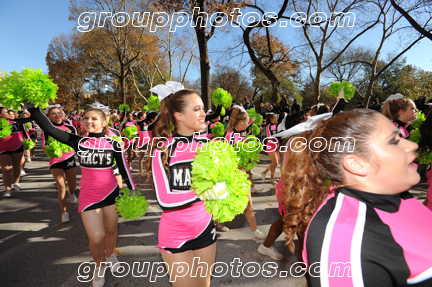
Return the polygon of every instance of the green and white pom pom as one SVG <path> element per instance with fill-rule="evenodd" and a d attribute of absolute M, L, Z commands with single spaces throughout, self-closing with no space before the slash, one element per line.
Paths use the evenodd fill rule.
<path fill-rule="evenodd" d="M 35 70 L 27 68 L 20 73 L 13 71 L 10 76 L 7 72 L 5 74 L 0 82 L 0 102 L 3 106 L 8 107 L 14 110 L 21 110 L 21 103 L 25 100 L 39 108 L 43 109 L 48 107 L 50 100 L 54 101 L 57 97 L 56 93 L 58 89 L 58 87 L 49 76 L 48 74 L 44 74 L 40 68 Z"/>
<path fill-rule="evenodd" d="M 255 108 L 252 108 L 248 110 L 247 111 L 248 114 L 250 119 L 252 119 L 254 116 L 255 118 L 254 124 L 259 125 L 261 125 L 263 121 L 263 117 L 255 111 Z"/>
<path fill-rule="evenodd" d="M 130 107 L 126 104 L 122 104 L 119 106 L 119 110 L 122 111 L 129 111 L 130 109 Z"/>
<path fill-rule="evenodd" d="M 336 98 L 339 96 L 339 92 L 343 91 L 345 97 L 345 101 L 348 102 L 354 95 L 356 90 L 352 85 L 351 83 L 347 81 L 343 81 L 342 83 L 338 82 L 334 82 L 330 85 L 329 90 L 329 94 L 335 96 Z"/>
<path fill-rule="evenodd" d="M 148 100 L 148 104 L 147 105 L 149 110 L 154 110 L 152 111 L 158 112 L 160 109 L 160 102 L 158 97 L 153 95 L 154 96 L 150 96 Z"/>
<path fill-rule="evenodd" d="M 139 219 L 146 214 L 147 209 L 149 205 L 148 201 L 147 201 L 138 188 L 136 192 L 133 196 L 129 196 L 129 189 L 124 187 L 121 191 L 122 193 L 116 200 L 115 205 L 116 203 L 116 210 L 126 221 L 130 219 L 135 220 Z"/>
<path fill-rule="evenodd" d="M 46 142 L 45 150 L 44 151 L 47 156 L 51 158 L 59 158 L 61 157 L 63 153 L 67 153 L 73 151 L 73 148 L 56 140 L 50 136 L 49 136 Z"/>
<path fill-rule="evenodd" d="M 0 138 L 5 138 L 11 135 L 12 131 L 12 126 L 7 119 L 0 118 Z"/>
<path fill-rule="evenodd" d="M 149 108 L 146 104 L 145 106 L 143 106 L 142 110 L 145 114 L 146 113 L 149 111 Z"/>
<path fill-rule="evenodd" d="M 218 123 L 211 129 L 211 133 L 215 135 L 217 137 L 223 137 L 225 132 L 224 133 L 225 128 L 223 124 L 222 123 Z"/>
<path fill-rule="evenodd" d="M 133 126 L 129 126 L 124 129 L 124 133 L 125 137 L 129 139 L 130 140 L 134 139 L 138 134 L 138 130 L 136 126 L 134 124 Z"/>
<path fill-rule="evenodd" d="M 195 191 L 195 195 L 205 197 L 216 184 L 225 182 L 226 186 L 226 190 L 228 194 L 225 198 L 216 200 L 204 200 L 207 212 L 213 215 L 213 219 L 222 223 L 233 220 L 236 215 L 243 213 L 249 201 L 248 196 L 251 184 L 246 173 L 238 169 L 238 160 L 236 152 L 233 151 L 230 145 L 222 141 L 213 141 L 204 144 L 198 151 L 192 166 L 192 187 Z"/>
<path fill-rule="evenodd" d="M 259 161 L 260 152 L 263 150 L 263 146 L 256 138 L 252 136 L 248 136 L 244 141 L 239 141 L 235 144 L 238 150 L 237 155 L 239 158 L 239 168 L 243 169 L 247 171 L 252 170 L 256 165 Z"/>
<path fill-rule="evenodd" d="M 23 148 L 26 150 L 30 150 L 34 148 L 35 146 L 35 142 L 32 142 L 34 141 L 27 139 L 25 139 L 21 141 L 23 145 Z"/>
<path fill-rule="evenodd" d="M 212 95 L 212 100 L 215 106 L 217 107 L 221 105 L 222 107 L 226 109 L 230 107 L 232 103 L 233 100 L 231 95 L 228 92 L 221 88 L 219 88 L 215 90 Z M 223 111 L 223 114 L 221 111 L 221 115 L 225 115 L 225 111 Z"/>

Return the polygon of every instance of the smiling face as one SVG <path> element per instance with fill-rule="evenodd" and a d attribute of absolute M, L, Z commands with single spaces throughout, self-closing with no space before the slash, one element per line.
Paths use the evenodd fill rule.
<path fill-rule="evenodd" d="M 187 136 L 192 135 L 196 131 L 205 129 L 205 117 L 206 115 L 204 109 L 204 105 L 202 99 L 196 94 L 194 93 L 186 96 L 185 101 L 187 104 L 183 111 L 184 112 L 175 112 L 174 115 L 177 121 L 177 132 L 182 135 Z"/>
<path fill-rule="evenodd" d="M 9 114 L 7 109 L 2 107 L 1 106 L 0 113 L 0 118 L 6 119 L 10 119 L 10 114 Z"/>
<path fill-rule="evenodd" d="M 63 115 L 61 109 L 57 108 L 51 108 L 48 113 L 48 116 L 51 121 L 55 123 L 60 124 L 62 121 Z"/>
<path fill-rule="evenodd" d="M 102 119 L 102 117 L 103 111 L 99 112 L 92 110 L 84 114 L 83 119 L 83 125 L 86 131 L 90 133 L 98 133 L 102 132 L 104 128 L 107 124 L 107 121 Z"/>
<path fill-rule="evenodd" d="M 370 182 L 370 187 L 379 193 L 384 194 L 393 194 L 400 193 L 407 190 L 420 181 L 420 176 L 417 172 L 417 164 L 413 163 L 416 157 L 414 151 L 419 147 L 416 143 L 400 138 L 397 129 L 388 119 L 381 115 L 377 115 L 377 131 L 371 142 L 371 147 L 373 151 L 373 156 L 370 161 L 371 171 L 368 175 Z"/>

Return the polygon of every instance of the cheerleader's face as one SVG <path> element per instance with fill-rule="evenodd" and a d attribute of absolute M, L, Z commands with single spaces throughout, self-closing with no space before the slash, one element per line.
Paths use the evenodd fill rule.
<path fill-rule="evenodd" d="M 185 97 L 185 101 L 188 103 L 183 112 L 176 112 L 174 115 L 177 121 L 177 130 L 179 134 L 186 136 L 192 135 L 196 131 L 202 130 L 206 128 L 205 121 L 205 117 L 206 115 L 204 109 L 204 105 L 201 98 L 196 94 L 191 94 Z"/>
<path fill-rule="evenodd" d="M 5 108 L 3 108 L 1 109 L 0 118 L 6 119 L 10 119 L 10 114 L 9 114 L 7 109 Z"/>
<path fill-rule="evenodd" d="M 83 125 L 86 131 L 90 133 L 98 133 L 102 132 L 104 127 L 107 125 L 107 121 L 103 121 L 101 117 L 100 113 L 99 113 L 95 111 L 88 111 L 83 118 Z"/>
<path fill-rule="evenodd" d="M 57 123 L 61 123 L 63 116 L 62 112 L 61 110 L 57 108 L 54 108 L 49 111 L 49 117 L 52 122 Z"/>
<path fill-rule="evenodd" d="M 371 170 L 368 176 L 371 181 L 370 189 L 382 194 L 396 194 L 407 190 L 420 181 L 420 176 L 417 171 L 418 165 L 412 162 L 416 159 L 414 152 L 418 147 L 416 143 L 400 138 L 397 128 L 386 118 L 381 115 L 377 115 L 377 130 L 376 134 L 372 139 L 371 146 L 374 155 L 370 158 Z"/>
<path fill-rule="evenodd" d="M 276 114 L 273 114 L 271 119 L 271 123 L 273 124 L 277 124 L 278 123 L 278 119 Z"/>
<path fill-rule="evenodd" d="M 416 107 L 413 102 L 410 102 L 405 110 L 401 110 L 399 113 L 399 119 L 403 122 L 407 122 L 412 121 L 416 119 L 416 114 L 418 111 Z"/>

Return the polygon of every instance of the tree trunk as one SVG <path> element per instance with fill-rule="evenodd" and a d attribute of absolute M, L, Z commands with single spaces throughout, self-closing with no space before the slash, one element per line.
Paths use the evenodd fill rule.
<path fill-rule="evenodd" d="M 197 25 L 196 32 L 198 43 L 200 55 L 200 64 L 201 86 L 201 95 L 204 105 L 206 109 L 210 109 L 211 107 L 210 81 L 210 66 L 208 54 L 207 40 L 206 35 L 204 30 Z"/>
<path fill-rule="evenodd" d="M 318 70 L 317 71 L 316 76 L 315 78 L 313 91 L 314 93 L 314 104 L 318 104 L 320 99 L 320 81 L 322 73 L 322 71 Z"/>

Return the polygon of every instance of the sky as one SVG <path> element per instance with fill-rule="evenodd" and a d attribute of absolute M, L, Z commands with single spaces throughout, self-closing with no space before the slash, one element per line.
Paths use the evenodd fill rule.
<path fill-rule="evenodd" d="M 74 28 L 74 24 L 68 20 L 69 13 L 68 6 L 70 1 L 62 0 L 18 0 L 14 1 L 10 0 L 3 0 L 0 12 L 0 67 L 3 72 L 20 71 L 24 68 L 40 68 L 47 73 L 48 69 L 45 62 L 48 46 L 53 37 L 63 33 L 67 34 Z M 432 41 L 425 39 L 404 55 L 407 59 L 407 64 L 412 64 L 425 70 L 432 71 Z M 214 39 L 212 38 L 209 43 L 209 50 L 218 49 L 222 40 L 230 38 L 229 34 L 218 33 Z M 194 65 L 187 77 L 193 80 L 199 77 L 198 65 Z"/>

